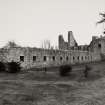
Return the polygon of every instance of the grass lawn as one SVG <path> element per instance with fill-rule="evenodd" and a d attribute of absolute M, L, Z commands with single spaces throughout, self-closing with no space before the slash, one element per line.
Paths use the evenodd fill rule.
<path fill-rule="evenodd" d="M 90 65 L 92 69 L 89 74 L 88 78 L 84 78 L 83 73 L 84 66 L 73 66 L 73 71 L 70 76 L 66 77 L 60 77 L 57 69 L 56 72 L 48 72 L 47 70 L 46 74 L 44 71 L 31 71 L 31 70 L 28 72 L 21 72 L 18 74 L 0 73 L 0 105 L 105 105 L 105 64 L 104 62 L 100 62 L 102 63 L 90 64 Z"/>

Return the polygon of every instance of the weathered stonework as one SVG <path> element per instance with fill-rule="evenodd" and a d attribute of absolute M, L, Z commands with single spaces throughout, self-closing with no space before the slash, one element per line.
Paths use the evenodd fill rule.
<path fill-rule="evenodd" d="M 68 43 L 65 44 L 64 40 L 62 36 L 59 36 L 59 46 L 60 48 L 56 50 L 57 49 L 51 49 L 33 48 L 25 47 L 13 46 L 8 48 L 4 48 L 0 49 L 0 60 L 4 62 L 9 62 L 13 61 L 20 62 L 22 67 L 25 68 L 41 67 L 45 66 L 49 67 L 50 66 L 57 66 L 67 64 L 71 64 L 84 63 L 89 62 L 98 61 L 102 60 L 102 54 L 105 55 L 105 37 L 95 38 L 97 39 L 93 38 L 93 39 L 90 44 L 91 45 L 85 45 L 77 46 L 76 42 L 72 36 L 73 39 L 68 40 Z M 71 37 L 69 35 L 69 37 L 68 39 Z"/>
<path fill-rule="evenodd" d="M 73 32 L 72 31 L 68 31 L 68 41 L 66 42 L 65 40 L 64 42 L 63 35 L 59 35 L 58 46 L 59 44 L 59 49 L 68 50 L 70 50 L 72 46 L 73 47 L 77 47 L 77 43 L 73 35 Z"/>

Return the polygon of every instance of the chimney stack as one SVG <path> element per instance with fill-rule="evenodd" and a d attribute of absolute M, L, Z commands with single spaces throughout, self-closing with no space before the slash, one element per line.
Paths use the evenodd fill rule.
<path fill-rule="evenodd" d="M 71 36 L 73 36 L 73 32 L 72 31 L 68 31 L 68 42 L 70 46 Z"/>

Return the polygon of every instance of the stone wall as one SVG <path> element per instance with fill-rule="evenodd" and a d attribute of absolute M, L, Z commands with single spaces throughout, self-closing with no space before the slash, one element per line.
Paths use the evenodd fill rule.
<path fill-rule="evenodd" d="M 5 47 L 1 49 L 0 50 L 0 61 L 6 62 L 17 61 L 15 62 L 20 62 L 22 67 L 25 68 L 41 67 L 45 66 L 49 67 L 50 66 L 57 66 L 67 64 L 73 64 L 82 63 L 98 61 L 103 60 L 101 59 L 105 58 L 105 37 L 99 37 L 101 38 L 95 37 L 94 36 L 90 44 L 91 45 L 84 45 L 78 46 L 74 45 L 76 44 L 74 37 L 72 35 L 72 31 L 68 32 L 68 42 L 65 42 L 62 35 L 59 36 L 59 50 L 49 49 L 34 48 L 26 47 L 13 46 Z M 70 45 L 73 47 L 73 49 L 69 49 Z"/>
<path fill-rule="evenodd" d="M 5 56 L 4 59 L 7 62 L 13 61 L 20 62 L 22 67 L 25 68 L 41 67 L 45 66 L 49 67 L 50 66 L 57 66 L 65 64 L 73 64 L 82 63 L 100 60 L 100 56 L 95 55 L 92 53 L 87 51 L 71 50 L 72 51 L 64 50 L 50 50 L 46 49 L 34 48 L 29 48 L 25 47 L 27 48 L 17 47 L 19 48 L 10 48 L 4 51 L 6 51 L 3 56 Z"/>
<path fill-rule="evenodd" d="M 94 53 L 95 59 L 97 59 L 97 56 L 101 55 L 100 56 L 101 61 L 104 57 L 105 60 L 105 37 L 100 36 L 102 37 L 98 38 L 100 37 L 93 37 L 91 42 L 89 46 L 89 51 Z"/>
<path fill-rule="evenodd" d="M 59 35 L 58 41 L 59 49 L 66 50 L 68 49 L 68 42 L 64 41 L 64 39 L 62 35 Z"/>

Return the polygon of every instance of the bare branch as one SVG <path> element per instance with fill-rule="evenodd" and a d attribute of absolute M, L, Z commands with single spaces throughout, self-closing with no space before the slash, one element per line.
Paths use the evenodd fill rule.
<path fill-rule="evenodd" d="M 105 19 L 103 19 L 99 21 L 96 23 L 99 24 L 105 22 Z"/>
<path fill-rule="evenodd" d="M 105 18 L 105 13 L 100 13 L 98 14 Z"/>

